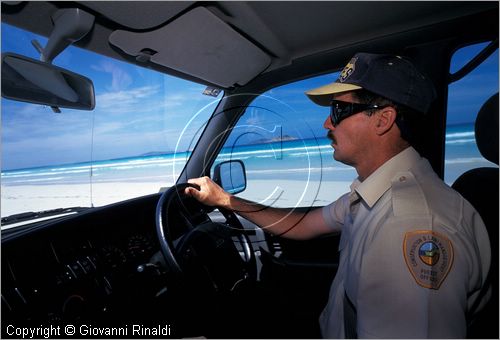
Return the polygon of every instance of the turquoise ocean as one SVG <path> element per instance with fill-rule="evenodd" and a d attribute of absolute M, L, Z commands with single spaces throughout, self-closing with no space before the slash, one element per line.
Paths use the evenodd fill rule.
<path fill-rule="evenodd" d="M 9 170 L 1 170 L 1 186 L 71 184 L 117 182 L 149 182 L 156 181 L 170 186 L 182 169 L 190 154 L 189 152 L 139 156 L 107 160 Z M 245 163 L 248 179 L 263 179 L 279 178 L 284 176 L 288 179 L 302 180 L 306 176 L 320 176 L 321 180 L 336 181 L 352 181 L 355 176 L 354 169 L 332 160 L 332 149 L 327 138 L 295 140 L 263 144 L 236 146 L 224 149 L 216 160 L 239 159 Z M 475 144 L 473 125 L 465 124 L 448 127 L 446 137 L 446 168 L 445 181 L 450 184 L 458 175 L 471 168 L 479 166 L 489 166 L 493 165 L 482 158 Z"/>

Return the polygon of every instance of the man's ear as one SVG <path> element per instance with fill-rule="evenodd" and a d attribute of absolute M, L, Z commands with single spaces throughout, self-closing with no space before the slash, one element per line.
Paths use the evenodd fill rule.
<path fill-rule="evenodd" d="M 382 109 L 377 112 L 375 117 L 375 125 L 377 135 L 382 135 L 388 132 L 392 128 L 395 123 L 397 114 L 396 110 L 393 107 L 389 106 Z"/>

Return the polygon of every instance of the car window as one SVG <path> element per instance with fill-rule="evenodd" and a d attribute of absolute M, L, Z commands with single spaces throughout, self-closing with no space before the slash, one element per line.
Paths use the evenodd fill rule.
<path fill-rule="evenodd" d="M 461 79 L 449 85 L 448 94 L 448 108 L 446 130 L 445 155 L 445 182 L 450 185 L 463 173 L 473 168 L 489 166 L 498 166 L 483 158 L 476 145 L 474 126 L 475 119 L 481 107 L 485 101 L 498 91 L 498 79 L 499 75 L 498 63 L 499 57 L 498 50 L 471 72 Z M 451 74 L 457 71 L 479 53 L 488 43 L 483 43 L 467 46 L 456 51 L 452 58 L 450 69 Z"/>
<path fill-rule="evenodd" d="M 335 81 L 339 73 L 333 73 L 296 82 L 272 89 L 257 97 L 246 110 L 234 128 L 214 164 L 231 159 L 243 160 L 246 169 L 247 181 L 247 188 L 237 196 L 267 205 L 277 207 L 296 207 L 323 206 L 333 201 L 348 190 L 351 183 L 356 176 L 355 169 L 333 160 L 333 149 L 322 125 L 329 114 L 329 108 L 316 105 L 306 97 L 305 91 Z"/>
<path fill-rule="evenodd" d="M 208 119 L 214 110 L 223 93 L 216 98 L 202 94 L 206 86 L 162 74 L 74 47 L 70 47 L 54 59 L 54 64 L 81 74 L 93 80 L 96 94 L 96 108 L 92 111 L 81 111 L 62 108 L 60 113 L 55 113 L 48 107 L 2 99 L 2 132 L 1 211 L 2 217 L 19 213 L 77 206 L 99 206 L 157 192 L 175 182 Z M 47 39 L 2 23 L 2 52 L 14 52 L 38 59 L 38 53 L 31 44 L 31 40 L 36 39 L 45 47 Z"/>

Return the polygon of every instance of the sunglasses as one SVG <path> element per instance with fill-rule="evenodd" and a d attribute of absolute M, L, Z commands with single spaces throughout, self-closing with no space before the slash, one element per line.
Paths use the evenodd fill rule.
<path fill-rule="evenodd" d="M 336 100 L 332 100 L 330 105 L 331 109 L 330 114 L 330 118 L 333 125 L 335 128 L 343 120 L 357 113 L 362 112 L 368 110 L 376 109 L 380 109 L 384 108 L 384 106 L 368 104 L 365 104 L 346 102 Z"/>

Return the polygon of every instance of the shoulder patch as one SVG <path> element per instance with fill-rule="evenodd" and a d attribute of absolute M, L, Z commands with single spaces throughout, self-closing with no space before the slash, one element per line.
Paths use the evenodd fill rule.
<path fill-rule="evenodd" d="M 406 232 L 403 243 L 403 251 L 405 260 L 410 272 L 418 284 L 423 287 L 437 290 L 445 279 L 451 269 L 453 262 L 453 246 L 450 240 L 445 236 L 430 230 L 417 230 L 417 231 Z"/>

